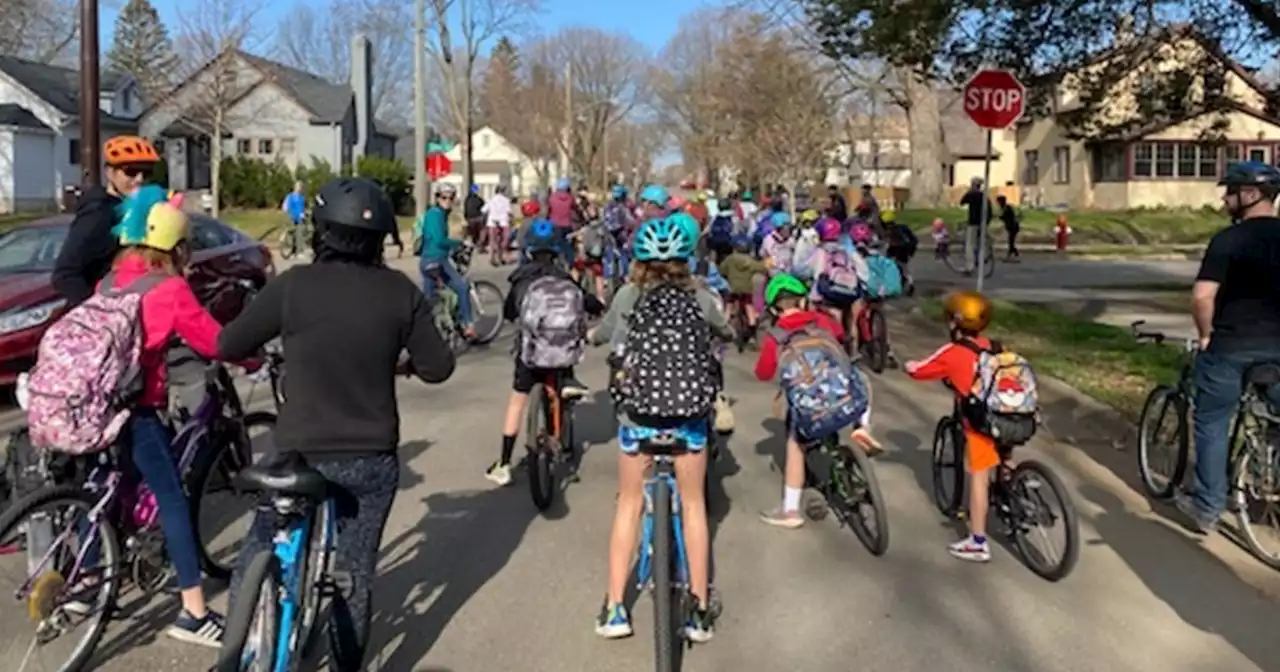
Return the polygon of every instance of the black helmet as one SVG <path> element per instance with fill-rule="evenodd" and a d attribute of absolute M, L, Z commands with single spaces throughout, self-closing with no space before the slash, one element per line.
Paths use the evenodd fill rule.
<path fill-rule="evenodd" d="M 322 186 L 316 195 L 312 218 L 319 224 L 343 226 L 385 235 L 396 231 L 397 225 L 393 204 L 378 184 L 367 179 L 343 177 L 333 180 Z"/>
<path fill-rule="evenodd" d="M 1265 194 L 1273 197 L 1280 192 L 1280 170 L 1266 163 L 1258 161 L 1246 161 L 1228 165 L 1223 177 L 1217 185 L 1228 187 L 1257 187 Z"/>

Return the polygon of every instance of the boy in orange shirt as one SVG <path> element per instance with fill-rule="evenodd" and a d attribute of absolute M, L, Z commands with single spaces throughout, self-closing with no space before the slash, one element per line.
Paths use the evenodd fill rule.
<path fill-rule="evenodd" d="M 962 291 L 949 294 L 944 303 L 944 314 L 950 328 L 951 342 L 943 346 L 926 359 L 906 362 L 905 372 L 914 379 L 923 381 L 944 380 L 958 397 L 968 396 L 974 382 L 980 352 L 991 348 L 991 341 L 980 334 L 990 323 L 993 310 L 991 303 L 978 292 Z M 993 439 L 974 430 L 966 418 L 964 422 L 965 452 L 970 479 L 969 492 L 969 536 L 948 546 L 953 557 L 974 562 L 986 562 L 991 560 L 986 531 L 989 501 L 989 471 L 1000 463 L 1000 457 Z"/>

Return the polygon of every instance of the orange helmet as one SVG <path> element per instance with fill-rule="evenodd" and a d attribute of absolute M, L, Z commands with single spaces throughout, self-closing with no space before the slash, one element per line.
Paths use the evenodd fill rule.
<path fill-rule="evenodd" d="M 158 163 L 161 159 L 154 146 L 147 140 L 139 137 L 126 135 L 111 138 L 105 142 L 103 152 L 105 163 L 109 166 L 118 166 L 134 164 L 151 164 Z"/>
<path fill-rule="evenodd" d="M 947 296 L 944 302 L 944 319 L 963 330 L 971 332 L 980 332 L 988 326 L 992 318 L 993 308 L 992 303 L 977 291 L 955 291 Z"/>

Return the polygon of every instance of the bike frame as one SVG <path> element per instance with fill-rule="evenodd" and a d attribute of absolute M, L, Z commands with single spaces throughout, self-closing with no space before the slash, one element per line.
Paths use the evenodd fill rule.
<path fill-rule="evenodd" d="M 310 635 L 301 631 L 299 617 L 306 607 L 305 578 L 306 564 L 299 559 L 306 558 L 314 537 L 314 512 L 293 515 L 277 511 L 278 521 L 273 553 L 280 560 L 283 594 L 279 597 L 280 611 L 276 647 L 276 659 L 273 665 L 274 672 L 288 672 L 296 646 L 302 635 Z M 319 541 L 323 549 L 331 552 L 336 534 L 336 525 L 332 499 L 325 499 L 319 506 L 324 507 L 323 524 Z M 328 567 L 321 567 L 321 574 L 328 574 Z"/>
<path fill-rule="evenodd" d="M 688 586 L 689 578 L 688 560 L 683 535 L 681 502 L 674 472 L 674 462 L 672 456 L 654 456 L 654 465 L 652 473 L 644 482 L 645 506 L 641 534 L 641 552 L 637 561 L 637 584 L 639 589 L 643 590 L 651 579 L 653 566 L 654 500 L 656 485 L 659 480 L 665 482 L 671 497 L 671 517 L 676 566 L 673 587 L 684 588 Z"/>

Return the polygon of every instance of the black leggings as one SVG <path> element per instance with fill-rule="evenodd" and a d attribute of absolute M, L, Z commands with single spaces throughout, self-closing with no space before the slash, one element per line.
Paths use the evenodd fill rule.
<path fill-rule="evenodd" d="M 1008 240 L 1008 246 L 1007 257 L 1019 257 L 1020 254 L 1016 246 L 1016 239 L 1019 232 L 1019 228 L 1007 228 Z"/>
<path fill-rule="evenodd" d="M 335 498 L 337 516 L 337 546 L 332 569 L 350 575 L 350 591 L 344 599 L 334 599 L 329 619 L 330 669 L 336 672 L 354 672 L 362 669 L 370 631 L 372 588 L 383 530 L 399 483 L 399 464 L 394 453 L 347 460 L 315 463 L 313 467 L 346 492 Z M 259 511 L 239 556 L 231 585 L 230 604 L 234 605 L 242 574 L 250 560 L 260 552 L 272 550 L 275 527 L 275 513 Z"/>

